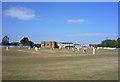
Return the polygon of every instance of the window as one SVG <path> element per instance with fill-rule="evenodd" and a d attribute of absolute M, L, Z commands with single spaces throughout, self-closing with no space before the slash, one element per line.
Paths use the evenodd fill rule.
<path fill-rule="evenodd" d="M 49 46 L 49 44 L 46 45 Z"/>

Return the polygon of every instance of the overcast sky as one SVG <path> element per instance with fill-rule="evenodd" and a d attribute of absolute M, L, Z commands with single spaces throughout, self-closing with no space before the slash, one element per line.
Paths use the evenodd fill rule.
<path fill-rule="evenodd" d="M 3 16 L 3 36 L 7 35 L 10 39 L 10 42 L 19 42 L 23 37 L 27 37 L 31 40 L 36 43 L 40 43 L 42 41 L 50 41 L 67 42 L 71 42 L 83 44 L 94 44 L 99 43 L 103 40 L 108 39 L 117 39 L 118 29 L 118 3 L 116 2 L 90 2 L 3 2 L 2 6 Z"/>

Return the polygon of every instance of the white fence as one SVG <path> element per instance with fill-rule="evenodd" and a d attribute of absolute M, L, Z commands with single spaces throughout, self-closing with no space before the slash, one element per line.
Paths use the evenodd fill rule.
<path fill-rule="evenodd" d="M 7 48 L 5 47 L 14 48 L 29 48 L 31 46 L 4 46 L 0 45 L 0 48 Z"/>
<path fill-rule="evenodd" d="M 115 48 L 107 47 L 103 47 L 103 49 L 107 49 L 111 50 L 120 49 L 120 48 Z"/>

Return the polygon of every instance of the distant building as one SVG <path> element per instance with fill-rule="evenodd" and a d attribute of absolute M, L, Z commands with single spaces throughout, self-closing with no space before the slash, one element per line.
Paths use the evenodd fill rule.
<path fill-rule="evenodd" d="M 65 48 L 70 47 L 68 48 L 72 47 L 75 47 L 73 43 L 69 42 L 59 42 L 56 44 L 60 47 L 58 48 Z"/>
<path fill-rule="evenodd" d="M 98 44 L 90 44 L 91 47 L 97 48 L 98 46 Z"/>
<path fill-rule="evenodd" d="M 42 41 L 41 44 L 41 48 L 57 48 L 58 47 L 55 41 Z"/>
<path fill-rule="evenodd" d="M 91 46 L 88 44 L 82 44 L 79 46 L 86 47 Z"/>
<path fill-rule="evenodd" d="M 41 44 L 41 48 L 61 48 L 74 47 L 74 44 L 70 42 L 61 42 L 49 41 L 42 41 Z"/>
<path fill-rule="evenodd" d="M 93 47 L 88 44 L 77 44 L 76 43 L 75 48 L 91 48 Z"/>
<path fill-rule="evenodd" d="M 97 45 L 93 44 L 75 44 L 71 42 L 62 42 L 48 41 L 42 41 L 41 44 L 41 48 L 68 48 L 72 47 L 79 48 L 90 48 L 95 47 L 96 49 Z"/>

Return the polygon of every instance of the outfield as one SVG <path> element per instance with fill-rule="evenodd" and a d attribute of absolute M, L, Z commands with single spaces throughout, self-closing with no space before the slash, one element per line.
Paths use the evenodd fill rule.
<path fill-rule="evenodd" d="M 118 80 L 118 51 L 116 50 L 97 50 L 96 54 L 94 55 L 92 54 L 92 50 L 90 49 L 88 49 L 86 53 L 81 50 L 78 52 L 76 49 L 74 52 L 69 49 L 54 49 L 56 50 L 48 49 L 41 49 L 37 52 L 36 53 L 34 49 L 29 50 L 27 49 L 20 49 L 14 48 L 16 49 L 9 49 L 7 52 L 4 48 L 2 51 L 3 66 L 2 69 L 3 74 L 2 77 L 3 80 Z"/>

